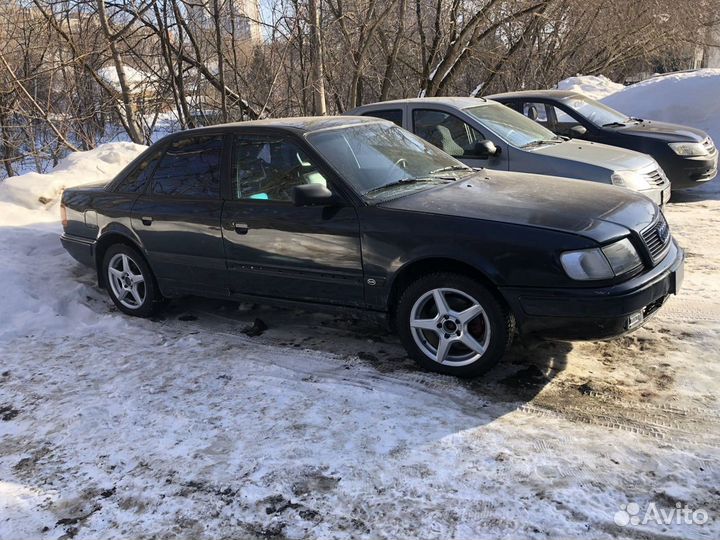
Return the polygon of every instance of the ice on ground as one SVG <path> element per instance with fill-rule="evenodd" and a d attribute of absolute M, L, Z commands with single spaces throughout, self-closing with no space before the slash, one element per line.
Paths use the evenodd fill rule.
<path fill-rule="evenodd" d="M 613 82 L 608 78 L 602 75 L 596 76 L 587 76 L 577 75 L 579 76 L 570 77 L 561 81 L 557 84 L 557 88 L 561 90 L 577 92 L 586 95 L 591 98 L 599 100 L 607 96 L 625 88 L 622 84 Z"/>

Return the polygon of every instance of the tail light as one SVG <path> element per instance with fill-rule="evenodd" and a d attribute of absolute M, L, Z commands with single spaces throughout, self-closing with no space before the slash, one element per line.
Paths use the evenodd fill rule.
<path fill-rule="evenodd" d="M 60 207 L 60 213 L 61 221 L 63 228 L 67 228 L 68 222 L 67 213 L 67 209 L 64 203 L 61 202 Z"/>

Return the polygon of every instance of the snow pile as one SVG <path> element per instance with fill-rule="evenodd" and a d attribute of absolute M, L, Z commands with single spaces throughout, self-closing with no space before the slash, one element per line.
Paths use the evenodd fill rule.
<path fill-rule="evenodd" d="M 559 82 L 557 86 L 558 90 L 563 90 L 577 92 L 598 100 L 625 88 L 624 85 L 614 82 L 602 75 L 596 76 L 583 76 L 579 75 L 574 77 L 570 77 Z"/>
<path fill-rule="evenodd" d="M 627 87 L 606 97 L 602 101 L 609 106 L 631 116 L 645 119 L 677 123 L 701 129 L 709 133 L 714 141 L 720 141 L 720 69 L 702 69 L 696 71 L 676 73 L 654 77 Z"/>
<path fill-rule="evenodd" d="M 33 221 L 57 220 L 57 206 L 62 190 L 68 187 L 109 181 L 129 162 L 147 148 L 145 146 L 127 142 L 117 142 L 102 145 L 90 151 L 75 152 L 67 156 L 48 174 L 28 173 L 3 180 L 0 184 L 0 226 L 18 224 L 23 221 L 27 222 L 28 213 L 21 210 L 43 210 L 47 217 L 43 218 L 38 212 L 32 214 Z"/>
<path fill-rule="evenodd" d="M 0 337 L 51 335 L 68 335 L 77 332 L 83 333 L 88 327 L 106 324 L 117 325 L 110 315 L 98 316 L 92 304 L 105 304 L 104 295 L 93 287 L 94 280 L 90 271 L 78 273 L 76 264 L 67 256 L 59 241 L 59 198 L 63 189 L 67 187 L 108 181 L 146 147 L 140 145 L 122 142 L 106 144 L 90 151 L 73 153 L 64 159 L 48 174 L 30 173 L 10 178 L 0 182 L 0 233 L 3 239 L 0 248 L 0 273 L 3 277 L 2 281 L 0 309 Z"/>

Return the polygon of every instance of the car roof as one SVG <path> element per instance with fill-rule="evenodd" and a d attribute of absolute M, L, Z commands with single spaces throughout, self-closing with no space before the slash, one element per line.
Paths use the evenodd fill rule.
<path fill-rule="evenodd" d="M 578 96 L 578 92 L 550 89 L 546 89 L 544 90 L 529 90 L 509 92 L 495 94 L 484 96 L 488 99 L 518 99 L 516 98 L 533 99 L 550 98 L 560 100 L 571 97 Z"/>
<path fill-rule="evenodd" d="M 415 104 L 419 103 L 421 104 L 426 103 L 443 104 L 448 105 L 462 109 L 468 107 L 481 105 L 487 102 L 485 98 L 463 97 L 423 97 L 419 98 L 411 98 L 392 100 L 379 102 L 363 105 L 356 109 L 372 108 L 389 105 Z"/>
<path fill-rule="evenodd" d="M 257 127 L 284 129 L 298 133 L 304 133 L 326 129 L 343 127 L 361 124 L 384 122 L 391 123 L 381 119 L 358 116 L 309 116 L 304 117 L 272 118 L 213 125 L 182 131 L 175 133 L 186 135 L 221 130 L 230 130 L 235 128 L 250 129 Z"/>

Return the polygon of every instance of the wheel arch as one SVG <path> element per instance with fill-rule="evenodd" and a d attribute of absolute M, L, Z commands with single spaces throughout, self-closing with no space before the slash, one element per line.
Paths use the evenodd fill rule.
<path fill-rule="evenodd" d="M 394 327 L 397 304 L 403 291 L 412 283 L 423 276 L 439 272 L 454 273 L 466 276 L 477 281 L 487 287 L 500 303 L 510 311 L 510 307 L 498 289 L 498 283 L 489 276 L 493 275 L 488 271 L 466 261 L 451 257 L 428 257 L 410 261 L 398 269 L 393 276 L 390 286 L 387 301 L 387 310 L 391 326 Z"/>
<path fill-rule="evenodd" d="M 136 250 L 143 258 L 146 264 L 151 268 L 143 249 L 137 241 L 122 230 L 110 230 L 101 235 L 98 239 L 95 246 L 95 267 L 98 279 L 99 286 L 104 288 L 106 285 L 106 281 L 102 266 L 105 254 L 111 246 L 119 244 L 124 244 Z"/>

